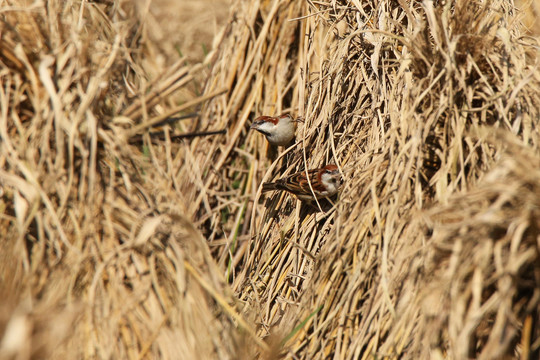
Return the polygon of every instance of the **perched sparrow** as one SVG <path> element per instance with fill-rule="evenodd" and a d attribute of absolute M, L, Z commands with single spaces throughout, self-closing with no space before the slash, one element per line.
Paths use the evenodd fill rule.
<path fill-rule="evenodd" d="M 285 146 L 291 143 L 295 136 L 295 123 L 299 121 L 298 119 L 293 119 L 290 114 L 285 113 L 276 117 L 265 116 L 261 116 L 255 119 L 250 129 L 254 129 L 265 135 L 269 143 L 275 146 Z"/>
<path fill-rule="evenodd" d="M 272 183 L 263 183 L 262 192 L 277 190 L 283 190 L 291 193 L 297 196 L 300 200 L 307 201 L 333 196 L 337 193 L 342 181 L 339 171 L 336 165 L 328 165 L 319 169 L 309 170 L 307 173 L 313 192 L 310 187 L 306 175 L 306 171 L 301 171 Z"/>

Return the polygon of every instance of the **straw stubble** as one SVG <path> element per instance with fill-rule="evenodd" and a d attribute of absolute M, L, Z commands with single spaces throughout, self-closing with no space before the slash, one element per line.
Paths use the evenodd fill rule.
<path fill-rule="evenodd" d="M 303 358 L 307 359 L 436 358 L 494 358 L 538 355 L 539 227 L 539 73 L 537 67 L 538 36 L 520 24 L 520 10 L 505 1 L 351 1 L 238 1 L 233 6 L 231 18 L 204 61 L 191 65 L 182 60 L 164 68 L 146 58 L 168 45 L 155 46 L 146 32 L 157 25 L 138 21 L 151 13 L 130 3 L 54 1 L 29 5 L 13 1 L 2 5 L 0 162 L 2 225 L 2 299 L 0 356 L 75 358 Z M 345 179 L 338 198 L 321 202 L 319 211 L 282 192 L 261 195 L 261 183 L 331 163 L 338 165 Z M 287 111 L 306 120 L 298 126 L 295 145 L 272 158 L 264 137 L 248 128 L 258 115 L 277 115 Z M 181 134 L 225 129 L 226 134 L 177 140 Z M 187 117 L 161 130 L 153 128 L 174 112 Z"/>

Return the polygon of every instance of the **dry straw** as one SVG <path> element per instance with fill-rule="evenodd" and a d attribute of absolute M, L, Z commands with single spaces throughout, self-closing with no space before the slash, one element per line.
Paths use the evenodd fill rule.
<path fill-rule="evenodd" d="M 138 2 L 51 1 L 42 2 L 2 1 L 0 11 L 0 138 L 1 231 L 4 235 L 0 247 L 0 358 L 166 358 L 441 359 L 539 358 L 540 346 L 540 135 L 540 72 L 538 68 L 538 34 L 521 23 L 528 4 L 505 1 L 236 1 L 229 23 L 216 41 L 216 49 L 200 64 L 190 65 L 181 60 L 162 70 L 144 57 L 155 53 Z M 329 163 L 338 164 L 345 181 L 337 200 L 321 203 L 318 211 L 283 193 L 260 194 L 261 182 Z M 248 130 L 253 117 L 287 111 L 306 120 L 298 126 L 296 146 L 274 153 L 260 134 Z M 224 129 L 227 134 L 178 140 L 177 134 Z M 189 114 L 185 119 L 165 127 L 158 138 L 149 137 L 168 116 Z M 198 97 L 195 90 L 201 77 L 206 79 L 204 93 Z"/>

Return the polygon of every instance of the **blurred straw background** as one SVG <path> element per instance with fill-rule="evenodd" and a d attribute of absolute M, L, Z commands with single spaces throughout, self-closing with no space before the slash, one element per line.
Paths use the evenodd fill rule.
<path fill-rule="evenodd" d="M 261 359 L 537 359 L 540 355 L 540 75 L 538 64 L 540 4 L 536 1 L 421 1 L 399 0 L 339 1 L 237 0 L 232 3 L 207 1 L 40 1 L 0 1 L 0 229 L 0 359 L 66 358 Z M 281 192 L 260 195 L 260 183 L 328 163 L 338 164 L 345 180 L 338 198 L 318 211 Z M 270 149 L 261 134 L 248 130 L 253 118 L 260 115 L 276 115 L 287 111 L 306 120 L 298 126 L 296 144 L 288 149 Z M 227 130 L 212 136 L 181 137 L 187 134 Z"/>

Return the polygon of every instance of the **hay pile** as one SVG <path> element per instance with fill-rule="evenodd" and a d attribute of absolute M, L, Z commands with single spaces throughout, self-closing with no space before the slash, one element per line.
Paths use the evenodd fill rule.
<path fill-rule="evenodd" d="M 0 137 L 1 230 L 6 236 L 1 245 L 0 356 L 75 358 L 354 358 L 536 358 L 540 351 L 540 133 L 540 72 L 538 68 L 538 35 L 521 24 L 524 8 L 503 0 L 481 1 L 236 1 L 232 18 L 204 63 L 186 66 L 182 60 L 163 70 L 146 55 L 158 52 L 146 32 L 143 10 L 130 2 L 52 1 L 44 3 L 7 2 L 3 4 L 0 59 L 2 66 Z M 317 211 L 282 193 L 260 194 L 261 182 L 329 163 L 337 163 L 346 179 L 338 199 Z M 306 119 L 297 130 L 297 145 L 275 155 L 260 134 L 248 131 L 252 118 L 287 111 Z M 195 112 L 199 114 L 165 127 L 159 135 L 149 136 L 169 116 Z M 225 129 L 228 133 L 211 137 L 179 138 L 178 134 Z M 207 78 L 203 94 L 197 96 L 198 78 Z"/>
<path fill-rule="evenodd" d="M 237 322 L 231 293 L 209 253 L 206 242 L 193 225 L 186 193 L 190 183 L 184 172 L 187 145 L 180 140 L 172 143 L 173 134 L 187 132 L 196 127 L 193 118 L 182 121 L 175 132 L 166 132 L 164 141 L 150 140 L 147 131 L 171 114 L 193 112 L 208 96 L 196 97 L 194 80 L 204 69 L 204 65 L 185 66 L 183 58 L 167 69 L 147 68 L 153 64 L 144 56 L 155 51 L 145 32 L 141 11 L 134 2 L 107 2 L 51 1 L 28 4 L 15 1 L 3 4 L 0 59 L 2 66 L 0 97 L 2 112 L 1 124 L 0 181 L 2 194 L 1 243 L 1 297 L 0 325 L 2 336 L 0 358 L 176 358 L 180 353 L 192 358 L 236 353 Z M 160 73 L 160 77 L 150 78 L 148 73 Z M 215 312 L 219 302 L 221 311 Z"/>
<path fill-rule="evenodd" d="M 211 229 L 221 226 L 229 244 L 215 257 L 228 268 L 233 289 L 245 306 L 244 314 L 260 325 L 258 335 L 288 337 L 282 352 L 292 358 L 372 358 L 404 356 L 408 358 L 498 356 L 527 350 L 538 352 L 538 327 L 520 333 L 524 320 L 538 310 L 538 245 L 535 233 L 538 223 L 536 187 L 511 199 L 515 213 L 500 224 L 469 220 L 507 205 L 495 194 L 464 209 L 458 199 L 476 199 L 480 191 L 505 184 L 508 191 L 519 192 L 528 182 L 508 160 L 522 158 L 530 177 L 538 167 L 539 73 L 536 67 L 536 40 L 522 35 L 525 30 L 518 20 L 521 13 L 506 2 L 343 2 L 276 2 L 249 3 L 231 25 L 208 85 L 207 92 L 224 83 L 231 87 L 226 100 L 213 100 L 206 110 L 207 118 L 229 124 L 228 146 L 220 146 L 217 155 L 200 153 L 200 163 L 216 164 L 201 193 L 207 188 L 231 191 L 230 177 L 241 180 L 241 189 L 232 197 L 207 197 L 210 208 L 199 206 L 209 220 L 216 209 L 227 209 L 228 223 L 215 216 L 207 225 L 207 237 L 212 241 Z M 275 194 L 254 206 L 247 200 L 258 199 L 258 187 L 264 180 L 332 162 L 340 166 L 347 180 L 334 210 L 314 215 L 287 195 Z M 289 110 L 307 120 L 297 131 L 298 146 L 291 150 L 285 171 L 280 171 L 280 159 L 271 164 L 266 157 L 266 145 L 260 135 L 246 132 L 249 119 L 262 114 L 276 114 Z M 511 280 L 503 290 L 493 283 L 505 273 Z M 467 239 L 467 250 L 456 254 L 448 251 Z M 499 248 L 515 237 L 512 251 Z M 508 135 L 493 140 L 497 130 Z M 502 171 L 505 175 L 495 183 L 493 177 Z M 526 194 L 529 206 L 519 207 Z M 530 335 L 527 345 L 515 345 Z M 481 252 L 484 262 L 474 261 Z M 444 225 L 449 221 L 454 227 L 452 231 Z"/>

